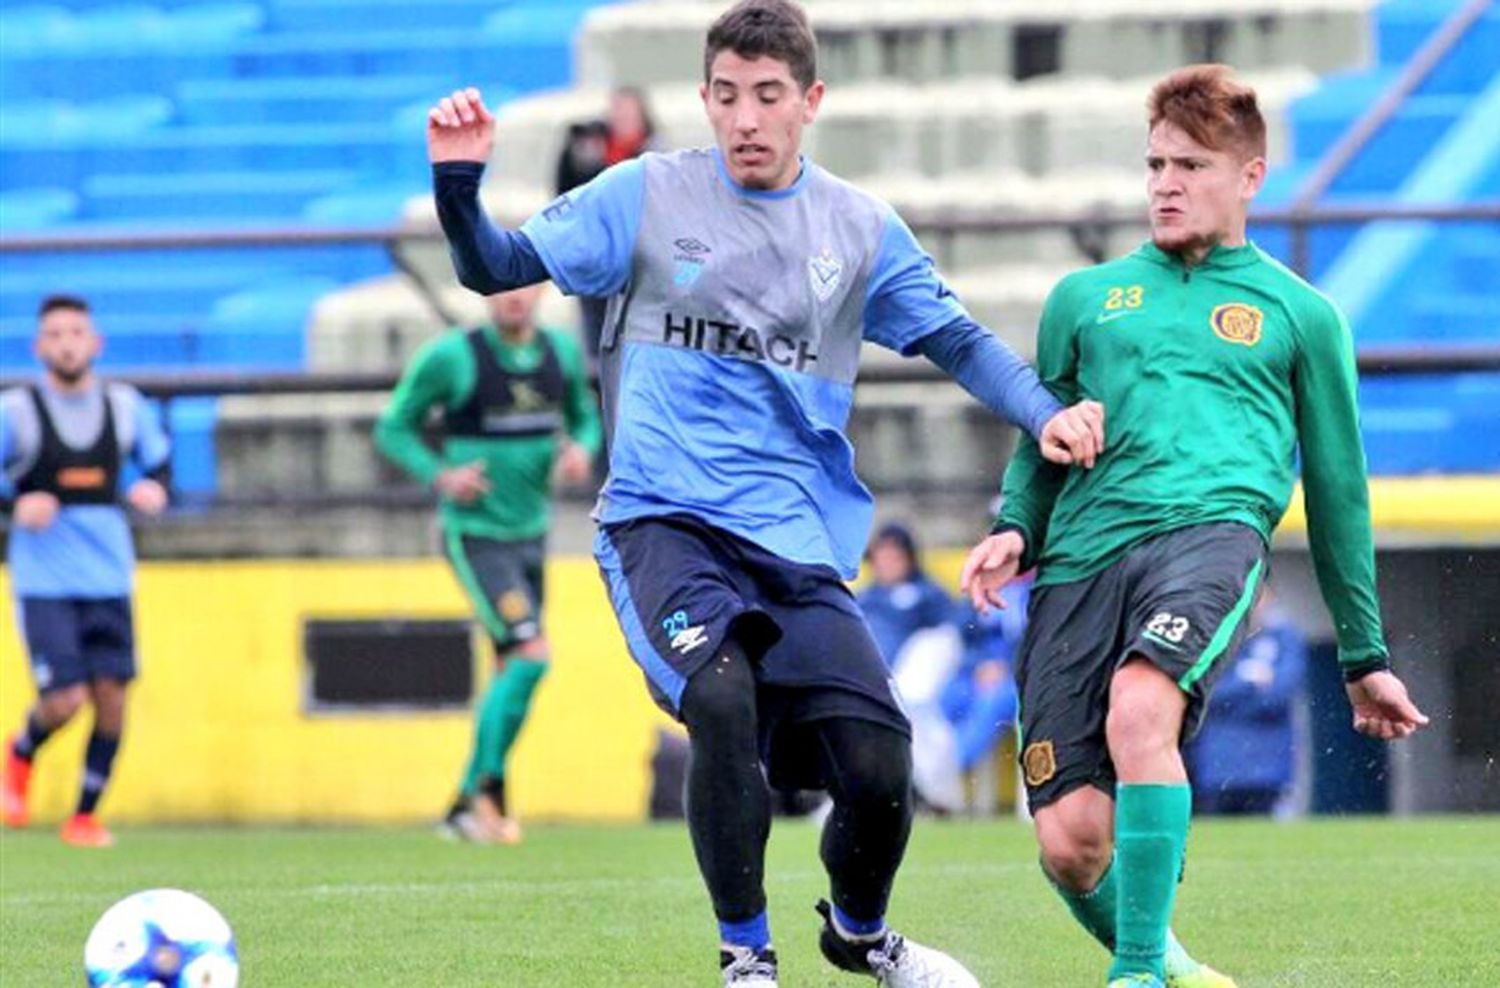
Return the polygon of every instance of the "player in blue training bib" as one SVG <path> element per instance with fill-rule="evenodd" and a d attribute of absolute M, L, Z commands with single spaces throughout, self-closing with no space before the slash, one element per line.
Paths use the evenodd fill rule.
<path fill-rule="evenodd" d="M 457 91 L 431 109 L 428 132 L 438 211 L 462 283 L 487 294 L 550 278 L 569 294 L 609 297 L 600 361 L 611 470 L 597 506 L 596 556 L 627 642 L 659 702 L 687 726 L 693 753 L 688 781 L 688 823 L 721 930 L 721 972 L 726 986 L 774 986 L 777 980 L 762 880 L 772 786 L 826 788 L 835 801 L 821 852 L 832 886 L 820 945 L 830 962 L 895 987 L 975 985 L 958 962 L 889 931 L 883 917 L 912 822 L 910 732 L 867 626 L 843 580 L 855 575 L 872 517 L 872 498 L 855 473 L 846 433 L 861 344 L 868 339 L 905 355 L 924 354 L 998 414 L 1035 435 L 1049 458 L 1091 466 L 1103 444 L 1102 408 L 1090 402 L 1063 410 L 1026 363 L 970 318 L 893 209 L 800 156 L 801 130 L 815 118 L 825 87 L 816 77 L 816 45 L 804 12 L 789 0 L 744 0 L 708 30 L 702 95 L 717 146 L 643 156 L 554 201 L 515 232 L 496 228 L 481 214 L 476 193 L 493 141 L 493 120 L 476 90 Z"/>
<path fill-rule="evenodd" d="M 169 441 L 139 392 L 124 384 L 100 382 L 91 369 L 101 344 L 85 300 L 70 296 L 51 296 L 41 304 L 35 350 L 46 371 L 36 383 L 0 392 L 0 497 L 11 502 L 8 566 L 38 699 L 22 727 L 7 743 L 5 779 L 0 791 L 6 826 L 23 827 L 28 823 L 27 795 L 33 759 L 38 748 L 86 703 L 93 705 L 94 724 L 86 749 L 82 790 L 75 813 L 63 827 L 62 839 L 75 845 L 105 846 L 113 839 L 94 812 L 109 780 L 123 729 L 126 688 L 136 673 L 131 603 L 134 551 L 122 499 L 141 514 L 159 514 L 167 500 Z M 141 475 L 126 487 L 121 474 L 130 465 Z"/>

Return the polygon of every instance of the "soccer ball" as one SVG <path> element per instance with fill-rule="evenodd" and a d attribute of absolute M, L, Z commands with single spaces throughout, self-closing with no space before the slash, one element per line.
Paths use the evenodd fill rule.
<path fill-rule="evenodd" d="M 183 891 L 162 889 L 136 893 L 111 906 L 95 925 L 86 942 L 84 956 L 87 984 L 93 988 L 236 988 L 239 968 L 234 937 L 228 924 L 218 911 L 199 897 Z"/>

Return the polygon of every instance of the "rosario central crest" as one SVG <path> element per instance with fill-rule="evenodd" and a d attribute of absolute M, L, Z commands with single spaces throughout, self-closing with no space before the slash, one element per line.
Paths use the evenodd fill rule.
<path fill-rule="evenodd" d="M 1210 322 L 1216 335 L 1227 342 L 1250 346 L 1254 346 L 1260 341 L 1262 333 L 1263 313 L 1259 308 L 1244 303 L 1230 303 L 1217 306 L 1211 311 Z"/>

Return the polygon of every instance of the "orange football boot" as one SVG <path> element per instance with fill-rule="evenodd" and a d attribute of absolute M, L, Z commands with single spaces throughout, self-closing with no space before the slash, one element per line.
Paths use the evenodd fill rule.
<path fill-rule="evenodd" d="M 61 831 L 61 838 L 64 843 L 79 847 L 111 847 L 115 842 L 112 834 L 93 814 L 77 813 L 64 824 Z"/>
<path fill-rule="evenodd" d="M 6 742 L 4 782 L 0 787 L 0 813 L 6 827 L 18 829 L 26 827 L 30 821 L 27 806 L 27 795 L 32 767 L 31 762 L 16 756 L 13 751 L 16 736 L 12 735 Z"/>

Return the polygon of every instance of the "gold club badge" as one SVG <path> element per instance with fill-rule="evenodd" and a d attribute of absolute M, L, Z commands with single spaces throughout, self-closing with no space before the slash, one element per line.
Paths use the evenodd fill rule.
<path fill-rule="evenodd" d="M 508 623 L 517 623 L 531 614 L 530 600 L 527 594 L 519 590 L 511 590 L 502 594 L 497 601 L 497 609 L 502 619 Z"/>
<path fill-rule="evenodd" d="M 1040 786 L 1055 776 L 1057 769 L 1053 743 L 1049 740 L 1028 744 L 1023 754 L 1022 761 L 1026 784 L 1032 787 Z"/>
<path fill-rule="evenodd" d="M 1263 313 L 1259 308 L 1243 303 L 1230 303 L 1217 306 L 1212 310 L 1210 321 L 1214 332 L 1221 340 L 1231 343 L 1254 347 L 1262 337 Z"/>

